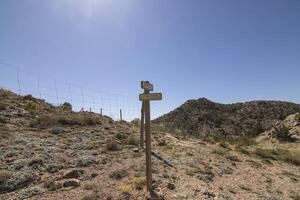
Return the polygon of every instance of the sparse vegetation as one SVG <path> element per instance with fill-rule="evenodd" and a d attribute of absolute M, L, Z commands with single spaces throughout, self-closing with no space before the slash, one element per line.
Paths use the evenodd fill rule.
<path fill-rule="evenodd" d="M 128 175 L 127 171 L 123 170 L 115 170 L 117 171 L 112 171 L 114 172 L 110 173 L 110 178 L 117 179 L 118 180 L 123 178 L 127 176 Z"/>
<path fill-rule="evenodd" d="M 253 190 L 248 186 L 243 184 L 239 184 L 239 187 L 244 190 L 250 192 Z"/>
<path fill-rule="evenodd" d="M 92 193 L 87 195 L 80 199 L 83 200 L 99 200 L 100 199 L 100 195 L 95 192 Z"/>
<path fill-rule="evenodd" d="M 7 171 L 0 171 L 0 184 L 7 181 L 7 180 L 11 178 L 11 173 L 10 173 Z"/>
<path fill-rule="evenodd" d="M 167 146 L 167 144 L 166 140 L 162 139 L 164 140 L 160 140 L 158 144 L 160 146 Z"/>
<path fill-rule="evenodd" d="M 135 136 L 131 135 L 128 137 L 127 144 L 130 145 L 137 145 L 137 140 Z"/>
<path fill-rule="evenodd" d="M 113 140 L 109 140 L 108 142 L 107 140 L 106 149 L 109 151 L 115 151 L 119 150 L 119 147 L 117 143 Z"/>
<path fill-rule="evenodd" d="M 268 159 L 278 160 L 282 161 L 296 165 L 300 166 L 300 151 L 298 150 L 291 151 L 280 149 L 265 149 L 257 148 L 255 152 L 256 155 L 263 158 Z"/>
<path fill-rule="evenodd" d="M 273 136 L 277 139 L 282 142 L 293 142 L 294 140 L 294 138 L 292 138 L 290 133 L 289 132 L 289 128 L 287 127 L 283 124 L 283 125 L 275 127 L 273 131 Z"/>
<path fill-rule="evenodd" d="M 142 190 L 146 183 L 146 179 L 143 177 L 134 177 L 133 179 L 133 183 L 134 187 L 138 190 Z"/>
<path fill-rule="evenodd" d="M 6 110 L 7 105 L 5 103 L 1 102 L 0 103 L 0 111 Z"/>
<path fill-rule="evenodd" d="M 130 185 L 125 183 L 123 184 L 122 184 L 118 186 L 118 190 L 123 193 L 128 193 L 132 191 L 132 189 Z"/>
<path fill-rule="evenodd" d="M 58 115 L 50 114 L 43 114 L 39 116 L 33 121 L 31 122 L 31 126 L 36 127 L 42 127 L 44 128 L 56 125 L 61 125 L 68 126 L 66 125 L 72 126 L 76 125 L 85 126 L 90 126 L 94 125 L 101 124 L 101 120 L 100 117 L 90 113 L 76 113 L 78 114 L 66 112 L 65 113 L 57 114 Z"/>
<path fill-rule="evenodd" d="M 37 103 L 33 101 L 30 101 L 26 103 L 25 108 L 26 110 L 32 112 L 32 113 L 36 113 L 38 110 L 38 104 Z"/>
<path fill-rule="evenodd" d="M 119 132 L 115 134 L 114 137 L 119 140 L 123 140 L 127 138 L 127 135 L 123 133 Z"/>
<path fill-rule="evenodd" d="M 296 114 L 295 117 L 296 121 L 299 122 L 300 122 L 300 112 Z"/>
<path fill-rule="evenodd" d="M 97 189 L 97 185 L 93 183 L 87 183 L 82 187 L 86 190 L 96 190 Z"/>

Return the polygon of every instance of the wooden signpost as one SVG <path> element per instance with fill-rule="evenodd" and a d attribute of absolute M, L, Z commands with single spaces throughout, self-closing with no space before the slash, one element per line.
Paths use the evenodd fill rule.
<path fill-rule="evenodd" d="M 150 91 L 153 91 L 153 85 L 147 81 L 141 81 L 141 88 L 144 89 L 144 93 L 139 95 L 139 100 L 142 101 L 141 118 L 140 142 L 140 146 L 143 147 L 144 145 L 144 131 L 145 129 L 146 141 L 146 167 L 147 187 L 148 191 L 152 191 L 152 177 L 151 156 L 151 139 L 150 118 L 150 101 L 155 100 L 162 100 L 162 94 L 160 93 L 150 93 Z"/>

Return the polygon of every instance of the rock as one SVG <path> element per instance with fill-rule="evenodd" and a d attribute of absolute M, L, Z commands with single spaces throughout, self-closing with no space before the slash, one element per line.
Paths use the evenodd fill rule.
<path fill-rule="evenodd" d="M 63 180 L 62 186 L 63 185 L 65 187 L 72 187 L 72 188 L 80 186 L 80 180 L 76 179 L 67 179 Z"/>
<path fill-rule="evenodd" d="M 173 183 L 169 183 L 168 182 L 167 187 L 169 190 L 174 190 L 175 189 L 175 185 Z"/>
<path fill-rule="evenodd" d="M 165 198 L 163 194 L 159 191 L 153 191 L 149 193 L 148 194 L 146 198 L 148 200 L 164 200 Z"/>
<path fill-rule="evenodd" d="M 136 153 L 140 152 L 139 151 L 139 149 L 137 148 L 133 148 L 132 151 Z"/>
<path fill-rule="evenodd" d="M 198 174 L 196 177 L 202 181 L 206 183 L 212 182 L 213 180 L 213 179 L 210 175 L 204 174 Z"/>
<path fill-rule="evenodd" d="M 80 169 L 69 169 L 71 170 L 67 170 L 63 175 L 63 178 L 66 179 L 79 178 L 83 173 L 84 175 L 84 170 Z"/>
<path fill-rule="evenodd" d="M 51 129 L 51 133 L 56 135 L 62 133 L 66 132 L 65 131 L 65 130 L 59 127 L 54 127 L 56 128 Z"/>
<path fill-rule="evenodd" d="M 20 192 L 19 195 L 19 199 L 21 200 L 25 199 L 38 195 L 45 193 L 46 191 L 45 189 L 38 187 L 34 187 L 30 188 Z"/>
<path fill-rule="evenodd" d="M 41 158 L 33 158 L 29 161 L 28 166 L 37 166 L 38 165 L 42 166 L 43 164 L 43 159 Z"/>
<path fill-rule="evenodd" d="M 53 164 L 48 164 L 46 168 L 47 172 L 52 173 L 58 172 L 59 170 L 63 169 L 63 165 Z"/>
<path fill-rule="evenodd" d="M 98 173 L 93 172 L 92 174 L 91 172 L 91 178 L 94 178 L 98 176 Z"/>
<path fill-rule="evenodd" d="M 48 191 L 54 191 L 59 189 L 63 187 L 63 183 L 60 181 L 52 181 L 50 182 L 46 182 L 44 185 L 44 187 L 48 189 Z"/>

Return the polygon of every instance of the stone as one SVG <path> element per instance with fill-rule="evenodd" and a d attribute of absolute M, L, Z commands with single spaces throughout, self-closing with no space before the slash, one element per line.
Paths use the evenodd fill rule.
<path fill-rule="evenodd" d="M 137 148 L 133 148 L 132 151 L 136 153 L 140 152 L 139 151 L 139 149 Z"/>
<path fill-rule="evenodd" d="M 71 170 L 67 170 L 63 175 L 63 178 L 66 179 L 79 178 L 83 173 L 84 175 L 84 170 L 80 169 L 69 169 Z"/>
<path fill-rule="evenodd" d="M 38 187 L 33 187 L 31 188 L 30 188 L 20 192 L 19 195 L 19 199 L 21 200 L 33 197 L 34 196 L 42 194 L 46 192 L 46 190 L 42 188 Z"/>
<path fill-rule="evenodd" d="M 80 180 L 76 179 L 67 179 L 63 180 L 63 183 L 62 183 L 64 187 L 72 187 L 72 188 L 80 186 Z"/>
<path fill-rule="evenodd" d="M 167 187 L 169 190 L 174 190 L 175 189 L 175 185 L 173 183 L 169 183 L 168 182 Z"/>
<path fill-rule="evenodd" d="M 57 135 L 61 133 L 65 132 L 64 129 L 63 129 L 59 127 L 54 127 L 56 128 L 51 129 L 51 133 Z"/>

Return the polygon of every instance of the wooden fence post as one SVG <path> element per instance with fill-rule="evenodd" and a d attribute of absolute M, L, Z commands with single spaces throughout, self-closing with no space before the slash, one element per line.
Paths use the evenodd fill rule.
<path fill-rule="evenodd" d="M 120 121 L 122 121 L 122 109 L 120 109 Z"/>
<path fill-rule="evenodd" d="M 150 101 L 144 101 L 145 120 L 145 127 L 146 145 L 146 169 L 147 183 L 147 187 L 149 191 L 152 191 L 152 172 L 151 155 L 151 137 L 150 130 L 151 132 L 150 125 Z M 148 94 L 149 92 L 150 91 L 145 91 L 145 94 Z"/>
<path fill-rule="evenodd" d="M 139 100 L 142 101 L 141 118 L 141 133 L 140 144 L 142 147 L 144 142 L 143 139 L 144 135 L 143 134 L 145 129 L 146 147 L 146 170 L 147 188 L 150 192 L 153 190 L 152 185 L 152 174 L 151 153 L 151 130 L 150 125 L 151 121 L 150 112 L 150 101 L 153 100 L 161 100 L 162 98 L 162 94 L 160 93 L 150 93 L 150 91 L 153 91 L 153 85 L 147 81 L 142 81 L 141 84 L 141 88 L 144 89 L 144 93 L 139 95 Z M 144 122 L 144 116 L 145 118 L 145 125 Z"/>
<path fill-rule="evenodd" d="M 142 102 L 141 114 L 140 129 L 140 147 L 143 148 L 144 148 L 144 118 L 145 114 L 144 109 L 144 102 Z"/>

